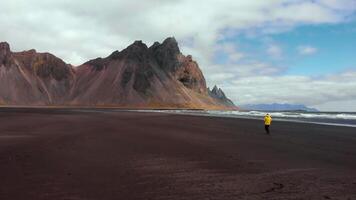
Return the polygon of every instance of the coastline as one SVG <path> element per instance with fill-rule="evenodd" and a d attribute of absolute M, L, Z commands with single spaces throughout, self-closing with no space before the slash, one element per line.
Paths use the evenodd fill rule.
<path fill-rule="evenodd" d="M 183 109 L 179 110 L 169 109 L 165 110 L 157 109 L 155 110 L 129 110 L 127 111 L 146 112 L 152 112 L 165 113 L 183 115 L 199 116 L 223 118 L 230 118 L 245 119 L 258 120 L 262 120 L 263 116 L 256 117 L 256 116 L 231 115 L 210 113 L 209 114 L 209 110 L 196 110 L 192 109 L 192 110 Z M 356 124 L 337 123 L 330 121 L 331 122 L 319 121 L 321 122 L 313 121 L 308 121 L 296 118 L 288 118 L 290 119 L 276 117 L 276 119 L 273 115 L 273 121 L 279 121 L 290 122 L 299 123 L 314 124 L 331 126 L 352 127 L 356 128 Z M 355 113 L 353 112 L 349 112 L 353 114 Z M 262 111 L 256 111 L 259 112 L 264 112 Z M 214 111 L 215 110 L 210 110 L 210 111 Z M 245 112 L 247 111 L 243 111 L 241 112 Z M 319 113 L 321 112 L 316 112 Z M 330 113 L 332 112 L 327 112 Z"/>
<path fill-rule="evenodd" d="M 244 119 L 259 120 L 263 119 L 263 116 L 230 115 L 224 114 L 218 114 L 215 112 L 235 112 L 235 111 L 243 113 L 244 112 L 254 112 L 267 113 L 267 111 L 261 111 L 231 110 L 212 109 L 192 108 L 171 108 L 167 107 L 153 108 L 149 108 L 145 107 L 141 108 L 128 107 L 94 106 L 0 106 L 0 111 L 28 110 L 30 112 L 33 110 L 58 110 L 75 111 L 88 112 L 92 111 L 99 112 L 101 111 L 106 112 L 127 112 L 125 111 L 133 112 L 162 113 L 183 115 L 215 117 Z M 355 120 L 349 120 L 343 123 L 334 120 L 322 119 L 317 119 L 313 121 L 309 121 L 304 118 L 286 118 L 276 117 L 272 115 L 274 121 L 280 121 L 300 123 L 313 124 L 324 125 L 328 126 L 351 127 L 355 128 L 356 126 Z M 305 112 L 311 114 L 321 114 L 319 113 L 336 114 L 340 112 Z M 285 112 L 289 113 L 295 111 L 269 111 L 269 113 L 278 112 Z M 355 112 L 348 112 L 351 114 L 355 114 Z"/>

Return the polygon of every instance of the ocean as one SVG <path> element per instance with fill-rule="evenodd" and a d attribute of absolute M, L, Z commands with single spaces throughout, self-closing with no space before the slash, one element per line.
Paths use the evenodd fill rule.
<path fill-rule="evenodd" d="M 293 111 L 272 111 L 268 112 L 264 111 L 216 111 L 194 110 L 155 110 L 154 112 L 172 113 L 179 114 L 184 114 L 204 116 L 228 117 L 237 118 L 258 119 L 262 121 L 265 114 L 269 113 L 272 117 L 274 121 L 290 121 L 304 123 L 310 123 L 328 125 L 341 126 L 356 127 L 356 112 L 315 112 Z"/>

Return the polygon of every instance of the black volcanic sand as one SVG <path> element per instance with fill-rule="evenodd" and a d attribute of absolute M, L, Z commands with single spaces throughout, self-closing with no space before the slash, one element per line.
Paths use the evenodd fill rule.
<path fill-rule="evenodd" d="M 356 128 L 351 128 L 275 121 L 271 128 L 272 136 L 265 135 L 262 122 L 257 120 L 189 116 L 155 113 L 121 112 L 106 110 L 36 109 L 2 109 L 0 111 L 0 200 L 54 200 L 58 199 L 75 200 L 140 199 L 144 200 L 153 199 L 225 199 L 356 199 Z"/>

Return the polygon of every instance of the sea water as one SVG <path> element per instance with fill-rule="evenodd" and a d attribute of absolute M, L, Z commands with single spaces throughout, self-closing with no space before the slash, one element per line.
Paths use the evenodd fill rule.
<path fill-rule="evenodd" d="M 295 111 L 234 111 L 222 111 L 210 110 L 212 111 L 204 110 L 156 110 L 153 112 L 161 112 L 168 113 L 183 114 L 205 116 L 225 117 L 242 118 L 263 120 L 263 117 L 268 113 L 272 116 L 273 120 L 280 121 L 289 121 L 305 123 L 312 123 L 328 125 L 343 126 L 356 127 L 356 112 L 317 112 Z"/>

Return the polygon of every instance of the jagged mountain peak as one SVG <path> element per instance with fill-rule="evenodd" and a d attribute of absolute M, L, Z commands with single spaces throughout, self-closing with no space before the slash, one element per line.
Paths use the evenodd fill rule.
<path fill-rule="evenodd" d="M 175 37 L 170 37 L 166 38 L 163 42 L 164 43 L 173 43 L 177 44 L 177 39 L 176 41 Z"/>
<path fill-rule="evenodd" d="M 226 105 L 233 106 L 235 106 L 233 102 L 228 98 L 226 96 L 222 89 L 220 88 L 216 85 L 215 85 L 211 91 L 209 87 L 208 89 L 208 92 L 211 97 L 214 98 L 223 103 Z"/>
<path fill-rule="evenodd" d="M 160 44 L 160 43 L 156 41 L 156 43 L 155 41 L 153 45 L 149 47 L 150 50 L 154 49 L 162 44 Z"/>
<path fill-rule="evenodd" d="M 162 55 L 162 52 L 166 52 L 166 56 L 174 57 L 179 54 L 181 54 L 178 43 L 174 37 L 168 37 L 162 42 L 164 43 L 155 42 L 149 49 L 156 55 Z"/>
<path fill-rule="evenodd" d="M 234 109 L 235 107 L 219 99 L 210 96 L 207 89 L 205 79 L 198 65 L 190 55 L 185 56 L 180 52 L 178 44 L 174 37 L 169 37 L 161 43 L 156 42 L 149 48 L 140 40 L 136 41 L 122 51 L 115 51 L 107 57 L 94 59 L 74 68 L 53 55 L 48 53 L 38 53 L 34 50 L 15 53 L 11 52 L 5 43 L 1 43 L 1 64 L 7 67 L 0 76 L 0 103 L 7 105 L 69 105 L 92 106 L 108 106 L 138 108 L 177 108 Z"/>
<path fill-rule="evenodd" d="M 146 56 L 149 52 L 147 45 L 140 40 L 138 40 L 136 41 L 130 45 L 125 49 L 118 53 L 118 56 L 119 58 L 127 56 L 131 59 L 135 60 L 136 59 L 142 60 L 145 54 Z"/>
<path fill-rule="evenodd" d="M 9 43 L 5 42 L 0 42 L 0 51 L 4 51 L 9 52 L 10 51 L 10 47 Z"/>
<path fill-rule="evenodd" d="M 140 48 L 147 49 L 148 48 L 146 44 L 141 41 L 143 40 L 136 40 L 135 42 L 130 45 L 129 45 L 127 49 L 132 48 Z"/>
<path fill-rule="evenodd" d="M 35 54 L 38 52 L 34 49 L 30 49 L 30 50 L 23 51 L 21 52 L 17 52 L 20 54 Z"/>
<path fill-rule="evenodd" d="M 222 89 L 217 86 L 216 84 L 211 91 L 210 91 L 212 95 L 218 98 L 224 99 L 225 97 L 226 99 L 226 96 Z"/>
<path fill-rule="evenodd" d="M 149 49 L 151 54 L 155 57 L 155 59 L 161 68 L 162 69 L 167 72 L 175 72 L 180 67 L 179 60 L 179 56 L 181 56 L 182 55 L 179 48 L 178 44 L 175 38 L 174 37 L 170 37 L 166 39 L 165 39 L 163 43 L 161 44 L 157 42 L 152 45 Z"/>
<path fill-rule="evenodd" d="M 170 37 L 166 39 L 165 39 L 161 45 L 160 46 L 163 50 L 167 51 L 172 55 L 174 55 L 181 54 L 178 44 L 178 43 L 174 37 Z"/>
<path fill-rule="evenodd" d="M 162 44 L 163 46 L 167 46 L 174 47 L 174 48 L 178 47 L 178 43 L 176 39 L 174 38 L 176 37 L 169 37 L 165 39 Z"/>
<path fill-rule="evenodd" d="M 11 52 L 10 49 L 10 45 L 6 42 L 0 42 L 0 64 L 4 64 L 3 61 L 4 63 L 7 57 L 8 57 Z"/>

